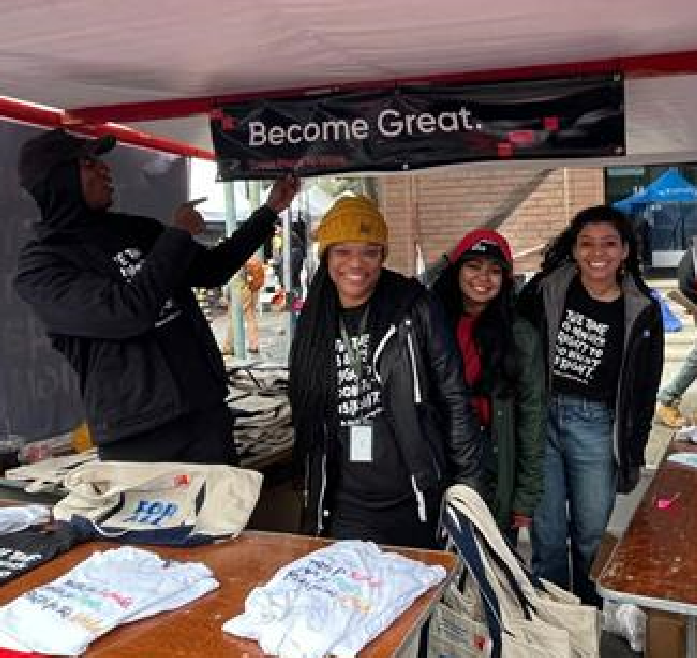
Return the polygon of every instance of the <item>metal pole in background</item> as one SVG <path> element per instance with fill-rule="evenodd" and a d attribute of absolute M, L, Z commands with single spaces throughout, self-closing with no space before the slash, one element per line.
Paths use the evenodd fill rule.
<path fill-rule="evenodd" d="M 305 232 L 304 236 L 305 244 L 305 258 L 303 267 L 305 276 L 304 279 L 304 288 L 303 293 L 305 293 L 309 287 L 311 279 L 316 269 L 317 265 L 313 257 L 312 240 L 313 219 L 311 213 L 311 206 L 309 185 L 301 191 L 304 207 L 303 215 L 305 223 Z"/>
<path fill-rule="evenodd" d="M 236 358 L 244 360 L 247 358 L 244 319 L 241 299 L 242 285 L 242 275 L 240 270 L 228 283 L 228 316 L 229 320 L 228 333 L 229 343 Z M 224 183 L 226 231 L 228 238 L 237 228 L 235 193 L 235 182 Z"/>
<path fill-rule="evenodd" d="M 249 199 L 252 212 L 256 211 L 261 205 L 261 181 L 248 181 Z"/>
<path fill-rule="evenodd" d="M 245 184 L 247 185 L 248 199 L 250 203 L 251 212 L 254 212 L 260 208 L 261 204 L 261 181 L 249 181 Z M 266 268 L 266 259 L 264 253 L 264 246 L 261 244 L 257 252 L 264 264 L 264 268 Z"/>
<path fill-rule="evenodd" d="M 293 309 L 296 295 L 299 293 L 293 286 L 292 273 L 292 244 L 291 231 L 292 211 L 295 201 L 287 210 L 282 213 L 283 233 L 283 269 L 284 287 L 286 291 L 286 303 L 283 311 L 287 314 L 286 323 L 286 353 L 288 355 L 295 327 L 295 313 Z"/>
<path fill-rule="evenodd" d="M 282 228 L 282 284 L 286 292 L 286 299 L 290 299 L 289 294 L 292 294 L 291 259 L 291 207 L 281 214 Z"/>

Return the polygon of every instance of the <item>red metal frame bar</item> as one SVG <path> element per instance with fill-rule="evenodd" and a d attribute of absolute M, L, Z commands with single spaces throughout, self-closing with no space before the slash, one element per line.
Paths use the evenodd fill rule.
<path fill-rule="evenodd" d="M 37 125 L 44 127 L 66 127 L 73 131 L 93 136 L 101 136 L 105 134 L 111 134 L 120 142 L 167 153 L 210 160 L 215 160 L 215 155 L 211 152 L 190 145 L 129 128 L 115 123 L 109 123 L 101 121 L 79 122 L 73 122 L 65 111 L 22 101 L 15 99 L 0 96 L 0 116 L 15 121 Z"/>
<path fill-rule="evenodd" d="M 684 74 L 697 72 L 697 50 L 666 53 L 557 64 L 433 75 L 425 77 L 361 82 L 249 93 L 126 103 L 78 108 L 66 111 L 69 120 L 77 124 L 110 121 L 130 122 L 173 119 L 198 114 L 206 114 L 221 106 L 262 98 L 279 98 L 332 91 L 361 91 L 385 89 L 402 84 L 431 83 L 436 84 L 518 80 L 548 77 L 608 73 L 621 70 L 627 77 L 646 77 Z"/>

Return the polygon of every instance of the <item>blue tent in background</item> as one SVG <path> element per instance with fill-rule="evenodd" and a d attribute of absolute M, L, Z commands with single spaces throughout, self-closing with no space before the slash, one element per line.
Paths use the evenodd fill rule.
<path fill-rule="evenodd" d="M 662 319 L 665 332 L 669 333 L 682 331 L 683 325 L 682 321 L 671 310 L 665 298 L 658 289 L 651 289 L 651 294 L 659 303 L 661 310 Z"/>
<path fill-rule="evenodd" d="M 613 206 L 624 213 L 634 213 L 651 204 L 692 203 L 697 202 L 697 188 L 686 180 L 675 168 L 670 168 L 646 187 L 635 194 L 614 203 Z"/>
<path fill-rule="evenodd" d="M 635 224 L 641 259 L 654 267 L 675 267 L 681 254 L 688 245 L 691 237 L 697 234 L 697 187 L 688 182 L 675 168 L 670 168 L 654 181 L 638 192 L 613 204 L 615 208 L 632 217 Z"/>

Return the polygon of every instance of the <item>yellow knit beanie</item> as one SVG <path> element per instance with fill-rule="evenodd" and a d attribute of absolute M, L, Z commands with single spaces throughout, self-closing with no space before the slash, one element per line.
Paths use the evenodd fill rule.
<path fill-rule="evenodd" d="M 317 235 L 320 256 L 327 247 L 336 244 L 349 242 L 378 244 L 387 247 L 388 233 L 386 223 L 375 202 L 364 196 L 347 197 L 340 197 L 324 216 L 317 230 Z"/>

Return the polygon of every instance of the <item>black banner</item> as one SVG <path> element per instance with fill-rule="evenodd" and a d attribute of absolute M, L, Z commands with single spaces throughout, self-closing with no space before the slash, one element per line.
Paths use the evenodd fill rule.
<path fill-rule="evenodd" d="M 379 91 L 323 94 L 291 98 L 252 101 L 218 109 L 211 116 L 212 136 L 219 167 L 220 181 L 269 178 L 291 170 L 303 176 L 354 171 L 401 171 L 480 160 L 590 157 L 624 154 L 625 143 L 623 79 L 619 74 L 611 75 L 467 85 L 414 85 Z"/>

